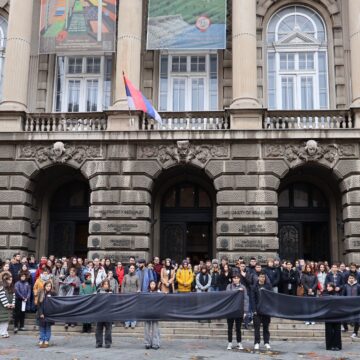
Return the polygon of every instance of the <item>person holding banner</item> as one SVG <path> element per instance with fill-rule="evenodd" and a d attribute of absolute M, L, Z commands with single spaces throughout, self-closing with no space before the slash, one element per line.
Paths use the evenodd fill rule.
<path fill-rule="evenodd" d="M 28 301 L 30 300 L 31 293 L 31 289 L 30 285 L 28 281 L 28 273 L 24 271 L 20 271 L 19 276 L 19 280 L 15 284 L 15 299 L 14 322 L 14 335 L 18 332 L 20 324 L 20 332 L 25 330 L 24 326 L 26 306 Z"/>

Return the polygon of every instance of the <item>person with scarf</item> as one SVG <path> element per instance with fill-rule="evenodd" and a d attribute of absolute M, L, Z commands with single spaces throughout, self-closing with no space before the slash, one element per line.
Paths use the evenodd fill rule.
<path fill-rule="evenodd" d="M 52 277 L 49 272 L 49 269 L 46 267 L 44 267 L 41 274 L 39 276 L 34 285 L 33 291 L 34 297 L 34 304 L 37 305 L 38 303 L 38 299 L 39 291 L 43 289 L 44 285 L 47 281 L 51 281 L 52 283 Z"/>
<path fill-rule="evenodd" d="M 107 278 L 109 281 L 111 290 L 113 294 L 119 293 L 119 287 L 117 279 L 114 276 L 114 274 L 112 270 L 109 270 L 107 274 Z"/>
<path fill-rule="evenodd" d="M 238 343 L 237 349 L 243 350 L 241 335 L 241 325 L 244 318 L 227 318 L 228 332 L 228 343 L 227 350 L 232 350 L 233 325 L 235 323 L 237 343 Z M 245 317 L 249 307 L 249 301 L 247 291 L 245 286 L 240 283 L 240 273 L 234 270 L 232 278 L 232 283 L 227 286 L 226 291 L 239 291 L 243 292 L 244 296 L 244 312 L 243 316 Z"/>
<path fill-rule="evenodd" d="M 171 259 L 167 258 L 165 261 L 165 265 L 161 270 L 160 277 L 161 287 L 161 291 L 164 293 L 174 293 L 175 289 L 174 287 L 175 279 L 175 271 L 171 263 Z"/>
<path fill-rule="evenodd" d="M 158 350 L 160 347 L 160 336 L 159 325 L 158 321 L 145 321 L 144 324 L 144 336 L 145 348 L 147 349 L 151 349 Z M 149 286 L 149 294 L 153 294 L 161 291 L 157 289 L 157 281 L 155 280 L 151 280 Z"/>
<path fill-rule="evenodd" d="M 45 304 L 48 298 L 56 295 L 53 289 L 53 285 L 52 281 L 45 281 L 43 289 L 39 290 L 38 297 L 37 318 L 39 325 L 39 348 L 46 348 L 49 346 L 49 342 L 51 337 L 51 327 L 54 323 L 45 320 L 44 312 Z"/>
<path fill-rule="evenodd" d="M 17 334 L 18 330 L 23 331 L 25 330 L 24 325 L 26 307 L 31 295 L 31 287 L 28 281 L 28 276 L 29 276 L 28 272 L 21 271 L 19 275 L 20 280 L 15 283 L 15 299 L 14 322 L 14 333 Z"/>
<path fill-rule="evenodd" d="M 80 295 L 87 295 L 96 294 L 96 287 L 93 283 L 92 285 L 91 277 L 91 273 L 88 272 L 84 274 L 84 276 L 85 280 L 83 284 L 81 284 L 80 289 Z M 83 328 L 82 333 L 91 333 L 91 323 L 83 323 Z"/>
<path fill-rule="evenodd" d="M 118 280 L 119 288 L 119 292 L 121 292 L 121 285 L 123 281 L 125 274 L 125 269 L 122 264 L 122 262 L 118 261 L 117 264 L 116 268 L 115 268 L 117 280 Z"/>
<path fill-rule="evenodd" d="M 1 281 L 0 290 L 0 336 L 3 338 L 8 338 L 9 336 L 8 332 L 8 328 L 10 317 L 12 311 L 15 307 L 15 297 L 13 283 L 13 279 L 11 274 L 5 273 L 0 280 Z"/>
<path fill-rule="evenodd" d="M 208 292 L 209 289 L 211 285 L 211 281 L 212 279 L 209 273 L 208 274 L 208 269 L 206 265 L 204 265 L 201 267 L 201 271 L 197 274 L 196 279 L 196 291 L 199 292 Z"/>
<path fill-rule="evenodd" d="M 96 327 L 96 331 L 95 335 L 96 341 L 96 348 L 101 348 L 103 345 L 103 341 L 105 341 L 105 348 L 110 348 L 112 343 L 112 323 L 110 322 L 97 322 Z M 110 283 L 108 279 L 105 279 L 102 283 L 100 288 L 98 291 L 99 294 L 111 294 L 112 292 L 110 287 Z M 105 337 L 104 334 L 104 329 L 105 331 Z"/>

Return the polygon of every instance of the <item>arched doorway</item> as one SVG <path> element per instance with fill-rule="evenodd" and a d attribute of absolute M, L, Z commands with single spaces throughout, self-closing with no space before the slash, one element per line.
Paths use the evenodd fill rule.
<path fill-rule="evenodd" d="M 50 214 L 48 253 L 58 257 L 65 256 L 70 256 L 74 255 L 83 258 L 87 256 L 87 247 L 89 220 L 89 211 L 90 193 L 88 184 L 78 180 L 62 185 L 56 190 L 51 199 L 49 208 Z"/>
<path fill-rule="evenodd" d="M 195 264 L 202 260 L 207 259 L 212 257 L 212 227 L 213 213 L 211 197 L 205 189 L 196 183 L 187 182 L 183 182 L 172 186 L 164 193 L 161 202 L 160 219 L 161 217 L 160 244 L 160 254 L 161 258 L 169 257 L 178 261 L 180 261 L 186 257 L 190 257 Z"/>
<path fill-rule="evenodd" d="M 280 189 L 278 202 L 279 210 L 279 251 L 281 259 L 288 259 L 293 261 L 300 258 L 308 260 L 322 261 L 331 259 L 330 242 L 329 240 L 330 236 L 329 219 L 330 217 L 329 204 L 324 193 L 316 186 L 307 182 L 294 182 L 281 189 Z"/>

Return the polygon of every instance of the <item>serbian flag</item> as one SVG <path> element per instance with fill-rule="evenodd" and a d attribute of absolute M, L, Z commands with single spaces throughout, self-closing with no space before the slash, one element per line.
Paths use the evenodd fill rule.
<path fill-rule="evenodd" d="M 135 87 L 123 73 L 126 92 L 128 103 L 130 110 L 138 110 L 142 111 L 162 125 L 162 118 L 154 108 L 146 97 L 137 89 Z"/>

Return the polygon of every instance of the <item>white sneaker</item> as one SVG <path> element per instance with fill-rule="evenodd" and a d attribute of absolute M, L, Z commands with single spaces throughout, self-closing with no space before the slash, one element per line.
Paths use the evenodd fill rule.
<path fill-rule="evenodd" d="M 311 325 L 315 325 L 316 323 L 315 322 L 311 322 Z"/>
<path fill-rule="evenodd" d="M 260 346 L 257 342 L 254 346 L 254 350 L 259 350 Z"/>
<path fill-rule="evenodd" d="M 242 343 L 238 343 L 237 349 L 242 350 L 244 349 L 242 345 Z"/>
<path fill-rule="evenodd" d="M 271 347 L 267 342 L 265 345 L 266 350 L 270 350 L 271 348 Z"/>
<path fill-rule="evenodd" d="M 227 350 L 232 350 L 232 343 L 228 343 Z"/>
<path fill-rule="evenodd" d="M 305 322 L 305 325 L 310 325 L 310 322 Z"/>
<path fill-rule="evenodd" d="M 357 338 L 357 334 L 355 333 L 354 332 L 351 336 L 351 338 Z"/>

